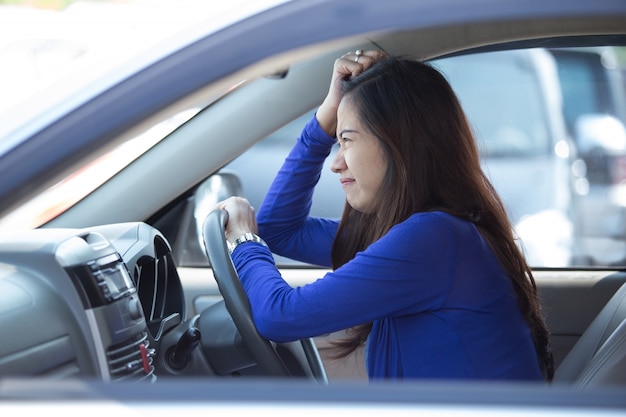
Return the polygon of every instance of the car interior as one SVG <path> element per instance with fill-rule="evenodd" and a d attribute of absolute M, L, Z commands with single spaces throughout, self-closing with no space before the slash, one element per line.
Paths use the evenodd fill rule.
<path fill-rule="evenodd" d="M 342 360 L 334 359 L 331 341 L 345 334 L 341 332 L 286 344 L 271 343 L 256 332 L 247 301 L 230 260 L 223 234 L 224 215 L 212 209 L 217 202 L 231 195 L 247 195 L 239 173 L 227 166 L 240 155 L 301 116 L 314 111 L 326 94 L 334 60 L 347 51 L 376 49 L 427 61 L 488 52 L 554 48 L 626 46 L 626 16 L 553 18 L 529 22 L 523 17 L 501 21 L 379 30 L 314 44 L 270 56 L 224 77 L 121 130 L 108 146 L 98 149 L 28 191 L 40 209 L 42 197 L 51 198 L 45 212 L 32 211 L 25 193 L 21 207 L 13 206 L 0 221 L 0 335 L 0 377 L 84 378 L 109 382 L 135 380 L 156 383 L 163 379 L 200 377 L 229 379 L 261 376 L 303 379 L 325 385 L 346 381 L 367 382 L 362 349 Z M 552 340 L 557 373 L 551 385 L 584 388 L 626 386 L 626 263 L 614 264 L 532 265 Z M 62 188 L 77 190 L 76 175 L 87 167 L 113 166 L 97 162 L 128 159 L 88 189 L 55 201 L 54 193 Z M 321 278 L 326 270 L 316 265 L 279 264 L 282 275 L 293 287 Z M 573 140 L 564 134 L 572 159 L 577 157 Z M 253 172 L 258 166 L 248 163 Z"/>

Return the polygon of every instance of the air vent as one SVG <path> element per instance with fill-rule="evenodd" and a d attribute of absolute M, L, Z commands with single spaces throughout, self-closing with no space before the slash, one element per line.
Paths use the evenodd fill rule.
<path fill-rule="evenodd" d="M 154 241 L 154 256 L 143 255 L 136 261 L 133 273 L 133 278 L 142 307 L 149 331 L 153 337 L 157 334 L 163 319 L 177 313 L 184 319 L 185 315 L 184 296 L 179 276 L 168 245 L 162 238 L 156 237 Z"/>
<path fill-rule="evenodd" d="M 107 358 L 112 381 L 133 380 L 147 380 L 152 381 L 154 378 L 154 372 L 153 359 L 156 353 L 154 349 L 149 348 L 149 342 L 147 332 L 142 332 L 139 336 L 119 344 L 110 347 L 107 351 Z"/>

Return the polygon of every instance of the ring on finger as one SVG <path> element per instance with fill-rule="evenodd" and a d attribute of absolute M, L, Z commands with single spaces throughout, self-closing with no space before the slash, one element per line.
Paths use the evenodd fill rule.
<path fill-rule="evenodd" d="M 359 49 L 358 48 L 355 52 L 356 57 L 355 58 L 355 62 L 358 62 L 360 57 L 363 55 L 363 50 Z"/>

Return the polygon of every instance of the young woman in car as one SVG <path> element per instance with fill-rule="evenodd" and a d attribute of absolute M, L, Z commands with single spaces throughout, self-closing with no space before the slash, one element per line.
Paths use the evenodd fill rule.
<path fill-rule="evenodd" d="M 234 247 L 231 256 L 250 301 L 255 324 L 262 336 L 281 343 L 351 328 L 351 338 L 337 344 L 340 357 L 366 344 L 366 367 L 370 379 L 389 378 L 513 379 L 524 380 L 551 379 L 553 373 L 548 331 L 543 320 L 532 273 L 514 239 L 511 226 L 502 203 L 481 168 L 477 146 L 460 104 L 445 78 L 430 66 L 413 60 L 387 56 L 376 50 L 346 54 L 335 62 L 329 93 L 313 118 L 305 128 L 274 181 L 257 215 L 245 199 L 233 197 L 217 205 L 230 213 L 225 235 Z M 325 159 L 336 142 L 340 148 L 330 167 L 338 175 L 348 199 L 341 221 L 308 217 L 313 192 Z M 332 267 L 332 271 L 313 283 L 293 289 L 280 276 L 269 249 L 251 233 L 260 235 L 274 253 L 309 263 Z"/>

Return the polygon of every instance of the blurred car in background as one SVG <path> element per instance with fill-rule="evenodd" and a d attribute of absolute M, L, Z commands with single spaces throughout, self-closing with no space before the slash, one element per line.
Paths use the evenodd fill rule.
<path fill-rule="evenodd" d="M 585 163 L 589 189 L 588 193 L 579 199 L 577 251 L 573 263 L 593 265 L 622 264 L 626 250 L 626 127 L 626 105 L 625 82 L 615 49 L 610 47 L 582 47 L 572 48 L 548 49 L 556 60 L 563 99 L 563 111 L 569 134 L 576 144 L 579 156 Z"/>

